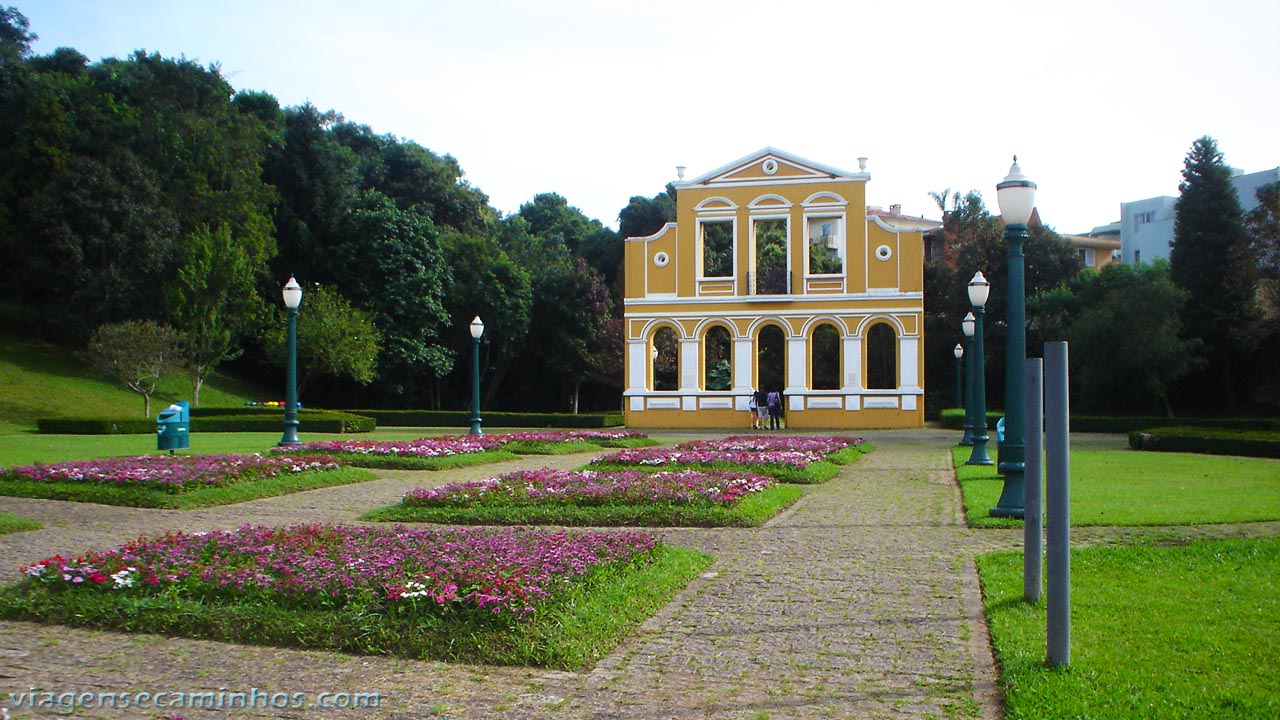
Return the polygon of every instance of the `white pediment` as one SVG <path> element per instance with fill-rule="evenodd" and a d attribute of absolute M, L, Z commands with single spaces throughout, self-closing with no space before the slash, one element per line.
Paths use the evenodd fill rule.
<path fill-rule="evenodd" d="M 835 179 L 869 180 L 869 174 L 862 172 L 851 172 L 814 162 L 770 147 L 766 148 L 689 181 L 679 182 L 675 186 L 721 186 L 816 182 L 827 181 Z"/>

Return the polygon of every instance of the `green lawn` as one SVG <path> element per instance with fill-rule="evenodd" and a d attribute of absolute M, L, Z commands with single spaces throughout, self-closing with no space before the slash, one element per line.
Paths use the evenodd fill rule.
<path fill-rule="evenodd" d="M 1082 450 L 1071 452 L 1070 515 L 1071 525 L 1138 526 L 1266 521 L 1280 519 L 1280 460 L 1171 453 L 1148 453 L 1125 450 Z M 974 527 L 998 527 L 1021 526 L 1018 520 L 990 518 L 987 513 L 998 501 L 1003 482 L 993 466 L 966 466 L 970 448 L 956 446 L 953 450 L 969 523 Z"/>
<path fill-rule="evenodd" d="M 1022 554 L 998 553 L 978 558 L 984 598 L 1010 720 L 1038 720 L 1077 718 L 1141 718 L 1145 720 L 1195 718 L 1268 719 L 1280 718 L 1280 668 L 1276 648 L 1280 646 L 1280 537 L 1261 540 L 1207 541 L 1172 547 L 1149 545 L 1085 548 L 1072 550 L 1071 662 L 1068 668 L 1050 669 L 1046 663 L 1044 602 L 1033 606 L 1022 602 Z"/>
<path fill-rule="evenodd" d="M 0 435 L 0 468 L 45 462 L 158 453 L 154 435 L 45 435 L 21 433 L 10 435 Z M 197 433 L 190 436 L 191 449 L 180 452 L 187 454 L 250 453 L 267 451 L 279 442 L 282 432 L 264 433 Z M 457 434 L 457 429 L 392 428 L 354 435 L 347 434 L 303 433 L 302 440 L 306 442 L 357 438 L 363 440 L 385 441 L 410 440 L 430 435 Z"/>

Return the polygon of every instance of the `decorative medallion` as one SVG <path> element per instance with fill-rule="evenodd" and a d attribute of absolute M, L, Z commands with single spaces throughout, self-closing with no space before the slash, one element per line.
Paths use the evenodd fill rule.
<path fill-rule="evenodd" d="M 670 261 L 669 255 L 665 252 L 659 252 L 654 255 L 653 260 L 654 264 L 658 267 L 666 267 Z"/>
<path fill-rule="evenodd" d="M 876 258 L 881 261 L 887 261 L 892 258 L 893 254 L 892 249 L 886 245 L 881 245 L 875 249 L 875 254 Z"/>

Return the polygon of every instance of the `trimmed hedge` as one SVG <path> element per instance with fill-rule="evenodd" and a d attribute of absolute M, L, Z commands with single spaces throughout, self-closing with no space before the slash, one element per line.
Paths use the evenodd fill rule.
<path fill-rule="evenodd" d="M 1219 429 L 1196 427 L 1177 426 L 1135 430 L 1129 434 L 1129 447 L 1136 450 L 1280 458 L 1280 432 Z"/>
<path fill-rule="evenodd" d="M 226 409 L 192 410 L 191 432 L 267 432 L 281 430 L 284 411 L 280 408 Z M 45 434 L 99 435 L 104 434 L 154 434 L 157 430 L 156 418 L 81 418 L 59 417 L 55 418 L 38 418 L 37 423 L 38 432 Z M 299 411 L 299 429 L 304 432 L 325 433 L 353 433 L 373 431 L 378 425 L 373 418 L 344 412 L 305 409 Z"/>
<path fill-rule="evenodd" d="M 1128 433 L 1166 427 L 1173 423 L 1183 426 L 1250 431 L 1265 431 L 1280 432 L 1280 418 L 1175 418 L 1141 416 L 1135 417 L 1083 416 L 1072 415 L 1070 419 L 1071 432 L 1104 433 Z M 949 408 L 941 410 L 940 419 L 944 427 L 957 430 L 962 429 L 965 411 L 961 408 Z M 1003 417 L 1003 411 L 989 411 L 987 415 L 989 428 L 994 428 L 996 423 Z"/>
<path fill-rule="evenodd" d="M 586 428 L 617 427 L 623 425 L 623 416 L 619 413 L 577 414 L 545 413 L 519 413 L 490 411 L 481 413 L 484 425 L 497 427 Z M 346 412 L 375 418 L 379 426 L 440 427 L 470 427 L 470 411 L 396 410 L 352 409 Z"/>
<path fill-rule="evenodd" d="M 1120 417 L 1076 416 L 1070 418 L 1072 432 L 1115 433 L 1128 433 L 1138 430 L 1149 430 L 1155 428 L 1167 428 L 1174 422 L 1181 427 L 1213 428 L 1233 430 L 1280 431 L 1280 418 L 1180 418 L 1158 417 Z"/>
<path fill-rule="evenodd" d="M 965 418 L 965 410 L 962 408 L 948 408 L 942 410 L 940 414 L 940 419 L 943 427 L 956 430 L 962 430 Z M 994 429 L 998 421 L 1003 417 L 1003 413 L 999 411 L 987 411 L 987 421 L 988 429 Z"/>

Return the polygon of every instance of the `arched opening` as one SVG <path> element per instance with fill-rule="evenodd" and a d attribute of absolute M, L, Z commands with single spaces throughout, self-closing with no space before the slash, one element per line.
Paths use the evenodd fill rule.
<path fill-rule="evenodd" d="M 760 330 L 757 340 L 757 389 L 768 391 L 785 389 L 786 380 L 785 335 L 780 327 L 769 325 Z"/>
<path fill-rule="evenodd" d="M 810 388 L 816 390 L 834 390 L 840 388 L 841 363 L 841 338 L 839 330 L 831 323 L 822 323 L 814 329 L 811 338 L 811 369 Z"/>
<path fill-rule="evenodd" d="M 714 326 L 707 331 L 703 341 L 704 369 L 703 388 L 710 391 L 726 391 L 731 389 L 732 381 L 732 341 L 728 329 L 722 326 Z"/>
<path fill-rule="evenodd" d="M 877 323 L 869 328 L 866 337 L 867 364 L 866 383 L 868 389 L 897 389 L 897 338 L 893 327 L 886 323 Z"/>
<path fill-rule="evenodd" d="M 675 330 L 669 327 L 662 327 L 656 331 L 653 337 L 652 356 L 653 365 L 652 370 L 652 390 L 657 391 L 673 391 L 679 389 L 679 344 Z"/>

